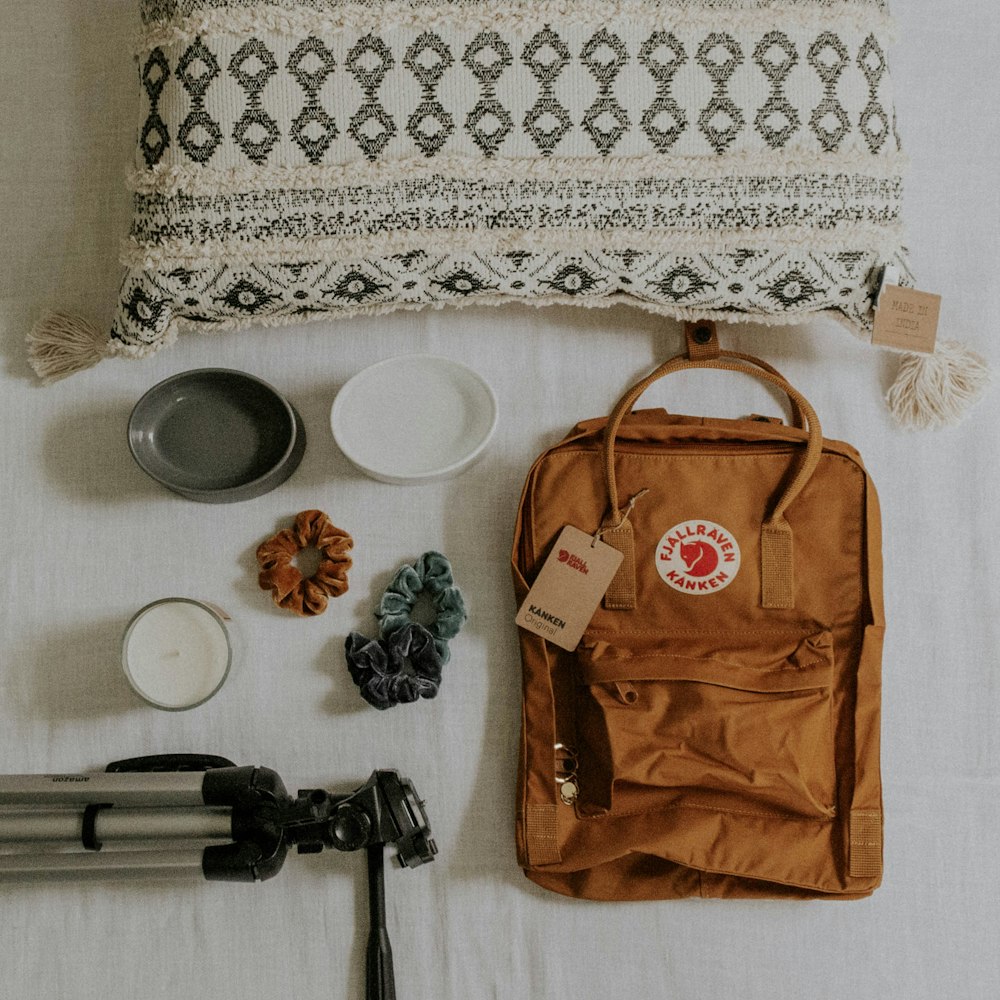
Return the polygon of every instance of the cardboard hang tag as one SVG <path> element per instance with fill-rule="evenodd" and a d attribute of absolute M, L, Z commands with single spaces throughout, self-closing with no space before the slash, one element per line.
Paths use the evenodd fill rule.
<path fill-rule="evenodd" d="M 516 624 L 569 651 L 576 648 L 624 558 L 622 553 L 601 541 L 595 536 L 568 525 L 561 532 L 533 584 L 515 619 Z"/>
<path fill-rule="evenodd" d="M 934 353 L 941 306 L 941 296 L 895 285 L 888 284 L 881 290 L 875 315 L 872 344 L 923 353 Z"/>

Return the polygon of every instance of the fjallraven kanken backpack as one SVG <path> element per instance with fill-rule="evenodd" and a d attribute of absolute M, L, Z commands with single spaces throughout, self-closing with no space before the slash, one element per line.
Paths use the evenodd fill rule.
<path fill-rule="evenodd" d="M 627 392 L 610 417 L 585 421 L 538 458 L 527 479 L 517 521 L 512 560 L 516 595 L 520 603 L 567 524 L 622 552 L 625 558 L 578 646 L 570 652 L 537 634 L 519 628 L 523 670 L 523 717 L 516 822 L 518 859 L 530 880 L 562 894 L 595 899 L 648 899 L 690 896 L 834 898 L 866 897 L 880 884 L 882 869 L 882 814 L 879 751 L 881 646 L 884 629 L 879 508 L 875 489 L 854 447 L 824 438 L 810 404 L 768 365 L 748 357 L 719 351 L 710 344 L 665 364 Z M 660 409 L 630 412 L 643 391 L 657 379 L 696 367 L 752 374 L 782 389 L 792 400 L 794 427 L 762 419 L 731 420 L 671 415 Z M 586 556 L 558 559 L 551 560 L 567 575 L 586 571 Z M 708 338 L 710 330 L 689 328 L 689 343 Z"/>

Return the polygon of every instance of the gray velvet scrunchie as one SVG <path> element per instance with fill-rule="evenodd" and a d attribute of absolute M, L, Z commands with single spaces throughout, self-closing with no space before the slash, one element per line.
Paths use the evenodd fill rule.
<path fill-rule="evenodd" d="M 442 663 L 447 663 L 450 657 L 449 640 L 457 635 L 468 617 L 462 595 L 454 583 L 451 565 L 444 555 L 432 551 L 423 554 L 414 564 L 402 566 L 386 589 L 376 613 L 380 628 L 380 637 L 385 640 L 409 624 L 412 611 L 419 595 L 425 591 L 430 598 L 435 612 L 435 620 L 427 626 Z"/>
<path fill-rule="evenodd" d="M 348 669 L 363 698 L 379 710 L 384 710 L 397 704 L 414 702 L 420 698 L 434 698 L 438 692 L 442 675 L 442 663 L 429 630 L 416 623 L 410 623 L 395 632 L 386 640 L 370 639 L 358 632 L 351 632 L 345 644 Z M 404 671 L 407 661 L 411 667 L 411 672 Z"/>

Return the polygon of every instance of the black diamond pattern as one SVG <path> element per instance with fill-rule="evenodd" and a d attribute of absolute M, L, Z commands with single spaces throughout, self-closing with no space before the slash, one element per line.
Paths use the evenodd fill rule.
<path fill-rule="evenodd" d="M 155 106 L 161 95 L 164 87 L 170 76 L 169 64 L 161 48 L 157 47 L 152 50 L 142 70 L 141 81 L 151 104 Z"/>
<path fill-rule="evenodd" d="M 486 31 L 478 34 L 465 51 L 462 62 L 476 78 L 482 89 L 481 98 L 466 117 L 465 129 L 487 158 L 494 157 L 513 128 L 513 119 L 510 113 L 496 98 L 495 87 L 503 73 L 511 67 L 513 62 L 510 48 L 497 32 Z"/>
<path fill-rule="evenodd" d="M 771 83 L 772 89 L 767 101 L 759 110 L 755 120 L 755 127 L 771 148 L 778 149 L 783 147 L 800 126 L 800 119 L 795 109 L 787 99 L 783 90 L 784 83 L 798 62 L 798 54 L 794 44 L 785 34 L 779 31 L 772 31 L 763 37 L 756 47 L 754 53 L 754 60 Z"/>
<path fill-rule="evenodd" d="M 272 53 L 259 39 L 253 38 L 242 45 L 233 56 L 228 65 L 229 72 L 245 91 L 247 95 L 247 107 L 234 127 L 233 139 L 251 161 L 259 166 L 265 163 L 272 149 L 281 137 L 277 122 L 262 108 L 262 94 L 267 84 L 277 71 L 277 63 Z"/>
<path fill-rule="evenodd" d="M 522 60 L 541 85 L 541 95 L 526 115 L 522 126 L 536 144 L 543 156 L 551 156 L 560 142 L 572 127 L 572 121 L 566 108 L 557 101 L 553 93 L 555 81 L 569 63 L 571 58 L 568 46 L 547 24 L 544 29 L 532 37 L 522 54 Z"/>
<path fill-rule="evenodd" d="M 488 99 L 484 97 L 475 106 L 466 118 L 465 128 L 478 146 L 488 158 L 495 155 L 513 128 L 513 120 L 509 111 L 496 99 Z"/>
<path fill-rule="evenodd" d="M 732 36 L 722 33 L 712 33 L 703 42 L 699 48 L 696 59 L 716 85 L 726 85 L 744 60 L 742 49 Z"/>
<path fill-rule="evenodd" d="M 824 85 L 825 93 L 824 97 L 814 110 L 810 122 L 810 126 L 826 152 L 834 152 L 839 148 L 850 128 L 850 120 L 845 109 L 837 98 L 836 93 L 839 80 L 848 63 L 848 52 L 840 38 L 832 32 L 825 32 L 814 41 L 808 52 L 808 60 Z"/>
<path fill-rule="evenodd" d="M 176 70 L 176 75 L 193 99 L 203 98 L 212 83 L 220 74 L 220 67 L 213 53 L 207 48 L 199 37 L 183 54 Z"/>
<path fill-rule="evenodd" d="M 352 117 L 349 125 L 348 132 L 368 159 L 374 162 L 382 153 L 397 131 L 394 121 L 380 104 L 374 101 L 364 103 Z"/>
<path fill-rule="evenodd" d="M 259 39 L 254 38 L 247 41 L 233 56 L 228 67 L 231 74 L 246 92 L 259 95 L 277 71 L 277 64 L 272 53 Z"/>
<path fill-rule="evenodd" d="M 510 47 L 496 31 L 486 31 L 478 34 L 468 46 L 463 57 L 463 63 L 482 84 L 496 84 L 505 71 L 511 67 L 513 63 Z"/>
<path fill-rule="evenodd" d="M 438 35 L 431 32 L 423 32 L 408 49 L 402 62 L 414 75 L 422 89 L 422 100 L 407 121 L 407 132 L 426 157 L 431 158 L 440 151 L 454 131 L 454 121 L 451 115 L 436 98 L 435 91 L 444 74 L 454 61 L 449 48 Z"/>
<path fill-rule="evenodd" d="M 836 86 L 842 73 L 848 62 L 848 51 L 838 36 L 831 32 L 824 32 L 811 46 L 807 58 L 826 87 Z"/>
<path fill-rule="evenodd" d="M 219 125 L 202 108 L 191 112 L 182 124 L 178 134 L 178 139 L 181 146 L 191 159 L 201 164 L 209 162 L 223 138 Z"/>
<path fill-rule="evenodd" d="M 602 28 L 586 43 L 580 58 L 599 84 L 599 96 L 587 111 L 582 123 L 584 128 L 602 156 L 608 156 L 630 127 L 629 117 L 612 92 L 614 81 L 627 62 L 627 50 L 620 38 Z"/>
<path fill-rule="evenodd" d="M 850 120 L 843 106 L 834 97 L 826 97 L 815 109 L 810 121 L 810 125 L 826 152 L 835 152 L 850 129 Z"/>
<path fill-rule="evenodd" d="M 319 92 L 328 78 L 335 70 L 336 62 L 333 55 L 324 43 L 318 38 L 312 36 L 299 43 L 289 56 L 287 68 L 306 95 L 304 107 L 292 124 L 290 135 L 293 141 L 302 149 L 310 163 L 315 165 L 321 162 L 330 146 L 339 134 L 335 121 L 322 107 L 319 100 Z"/>
<path fill-rule="evenodd" d="M 526 115 L 523 126 L 544 156 L 550 156 L 572 126 L 572 121 L 567 110 L 553 97 L 549 95 L 539 99 Z"/>
<path fill-rule="evenodd" d="M 307 105 L 293 121 L 290 136 L 303 151 L 310 163 L 315 165 L 321 162 L 330 146 L 339 133 L 334 120 L 317 104 Z"/>
<path fill-rule="evenodd" d="M 795 44 L 781 31 L 772 31 L 765 35 L 755 48 L 754 59 L 769 80 L 774 84 L 783 83 L 799 61 Z"/>
<path fill-rule="evenodd" d="M 891 125 L 882 106 L 877 101 L 872 101 L 866 107 L 862 114 L 860 122 L 860 129 L 872 153 L 878 153 L 884 145 L 891 132 Z"/>
<path fill-rule="evenodd" d="M 732 100 L 727 95 L 715 95 L 699 116 L 699 127 L 715 151 L 721 156 L 737 138 L 745 123 L 742 113 Z"/>
<path fill-rule="evenodd" d="M 158 163 L 170 144 L 169 130 L 159 113 L 158 104 L 164 88 L 170 76 L 170 68 L 162 49 L 156 47 L 150 54 L 142 70 L 141 81 L 150 102 L 150 112 L 141 131 L 139 143 L 147 166 L 151 168 Z"/>
<path fill-rule="evenodd" d="M 342 64 L 364 93 L 353 114 L 347 111 L 346 133 L 371 161 L 380 157 L 402 131 L 399 154 L 409 148 L 433 159 L 461 128 L 486 158 L 493 158 L 521 130 L 543 156 L 553 156 L 576 125 L 601 156 L 611 156 L 637 128 L 656 152 L 669 153 L 694 124 L 717 155 L 731 150 L 750 124 L 770 149 L 784 149 L 808 126 L 823 151 L 838 151 L 855 128 L 873 156 L 898 139 L 894 109 L 880 95 L 888 70 L 884 49 L 874 33 L 851 51 L 836 30 L 819 32 L 809 44 L 778 28 L 759 33 L 749 42 L 724 30 L 692 36 L 701 43 L 689 50 L 676 33 L 662 29 L 645 34 L 639 47 L 611 23 L 585 35 L 577 50 L 549 23 L 522 42 L 493 29 L 473 32 L 463 50 L 454 51 L 448 32 L 415 31 L 396 53 L 388 36 L 376 29 L 355 41 Z M 139 152 L 150 169 L 164 160 L 174 142 L 192 162 L 208 164 L 224 140 L 219 117 L 229 119 L 232 90 L 212 90 L 224 71 L 246 92 L 246 103 L 228 138 L 254 164 L 269 162 L 282 138 L 284 115 L 289 114 L 289 77 L 305 92 L 302 106 L 288 127 L 288 136 L 311 164 L 323 163 L 344 128 L 320 97 L 339 65 L 328 43 L 318 36 L 294 38 L 283 67 L 261 37 L 248 39 L 222 60 L 215 38 L 205 36 L 184 48 L 174 68 L 161 48 L 149 49 L 139 75 L 150 105 L 139 134 Z M 711 94 L 699 112 L 680 105 L 673 92 L 679 71 L 694 60 L 711 82 Z M 647 107 L 634 110 L 619 93 L 633 59 L 652 77 L 656 94 Z M 527 68 L 540 88 L 518 120 L 499 81 L 515 67 L 515 58 L 523 66 L 509 93 L 519 92 Z M 165 86 L 175 78 L 190 97 L 189 111 L 179 124 L 167 124 L 159 113 Z M 816 73 L 823 91 L 813 107 L 802 107 L 803 73 L 792 76 L 802 62 Z M 838 91 L 858 82 L 858 73 L 868 86 L 868 101 L 862 112 L 848 111 Z M 745 97 L 756 88 L 750 69 L 737 74 L 752 54 L 753 66 L 770 84 L 762 103 L 748 109 Z M 400 115 L 395 109 L 406 105 L 406 71 L 421 93 Z M 597 94 L 578 104 L 587 87 L 584 70 L 597 85 Z M 480 92 L 467 99 L 472 77 Z M 628 78 L 630 97 L 636 92 L 632 73 Z M 272 85 L 279 73 L 286 73 L 282 85 Z M 797 80 L 794 96 L 788 81 Z"/>
<path fill-rule="evenodd" d="M 742 49 L 731 35 L 720 33 L 711 33 L 702 43 L 695 58 L 714 83 L 714 95 L 699 117 L 699 128 L 717 154 L 723 154 L 735 141 L 745 124 L 745 120 L 739 108 L 728 95 L 727 88 L 729 81 L 744 59 Z"/>
<path fill-rule="evenodd" d="M 545 26 L 544 30 L 533 37 L 523 51 L 522 58 L 538 81 L 544 85 L 552 85 L 569 63 L 571 56 L 569 50 L 563 41 L 549 26 Z"/>
<path fill-rule="evenodd" d="M 407 50 L 402 63 L 413 73 L 422 88 L 434 88 L 440 81 L 446 70 L 452 65 L 454 61 L 449 48 L 437 34 L 430 32 L 423 32 Z"/>
<path fill-rule="evenodd" d="M 609 156 L 630 126 L 630 121 L 624 108 L 612 96 L 600 97 L 588 110 L 582 122 L 584 128 L 602 156 Z"/>
<path fill-rule="evenodd" d="M 673 79 L 677 72 L 688 60 L 683 46 L 673 33 L 659 31 L 652 34 L 641 46 L 638 59 L 654 79 L 657 90 L 656 98 L 643 114 L 640 125 L 658 153 L 667 153 L 689 125 L 684 111 L 672 96 L 671 90 Z"/>
<path fill-rule="evenodd" d="M 883 106 L 878 100 L 878 89 L 887 70 L 886 58 L 874 35 L 868 35 L 858 54 L 857 64 L 865 77 L 869 90 L 869 100 L 860 118 L 860 128 L 872 154 L 878 153 L 886 143 L 893 127 Z"/>
<path fill-rule="evenodd" d="M 868 35 L 860 50 L 857 61 L 858 65 L 866 79 L 868 86 L 877 90 L 887 69 L 886 57 L 874 35 Z"/>
<path fill-rule="evenodd" d="M 610 86 L 627 63 L 628 59 L 626 46 L 618 36 L 611 33 L 606 29 L 602 29 L 589 39 L 581 53 L 581 60 L 601 86 Z"/>
<path fill-rule="evenodd" d="M 386 75 L 394 65 L 394 60 L 386 43 L 378 36 L 368 34 L 359 40 L 350 50 L 346 63 L 347 69 L 355 78 L 366 94 L 376 92 L 382 84 Z"/>
<path fill-rule="evenodd" d="M 179 129 L 178 140 L 183 150 L 191 159 L 200 164 L 208 164 L 222 140 L 222 133 L 218 123 L 205 111 L 204 102 L 208 89 L 221 72 L 217 59 L 198 37 L 184 52 L 177 66 L 176 75 L 191 97 L 192 108 Z"/>
<path fill-rule="evenodd" d="M 311 35 L 299 43 L 288 57 L 287 68 L 301 88 L 309 94 L 313 94 L 321 89 L 328 78 L 335 70 L 336 62 L 332 53 L 321 39 Z"/>
<path fill-rule="evenodd" d="M 250 160 L 258 165 L 265 163 L 273 147 L 280 138 L 280 131 L 276 122 L 260 108 L 252 107 L 246 110 L 234 127 L 233 138 Z"/>
<path fill-rule="evenodd" d="M 368 159 L 373 162 L 380 156 L 397 132 L 395 122 L 377 99 L 377 92 L 389 71 L 393 68 L 395 62 L 387 45 L 380 37 L 368 33 L 351 48 L 346 61 L 346 66 L 365 92 L 365 100 L 352 117 L 347 131 Z"/>

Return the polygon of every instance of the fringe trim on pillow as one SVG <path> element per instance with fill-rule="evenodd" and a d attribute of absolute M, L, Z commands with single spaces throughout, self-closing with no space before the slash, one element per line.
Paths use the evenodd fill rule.
<path fill-rule="evenodd" d="M 460 154 L 408 158 L 372 163 L 362 157 L 350 162 L 326 165 L 238 166 L 225 168 L 158 164 L 151 168 L 132 168 L 128 176 L 128 188 L 138 194 L 210 196 L 261 190 L 322 190 L 356 184 L 375 186 L 401 181 L 416 181 L 438 177 L 494 183 L 515 180 L 592 180 L 596 181 L 629 180 L 675 176 L 691 180 L 720 180 L 745 176 L 768 177 L 803 175 L 839 178 L 843 175 L 898 181 L 909 167 L 908 155 L 892 151 L 876 157 L 856 147 L 833 155 L 802 148 L 767 152 L 746 151 L 717 157 L 651 155 L 598 157 L 498 157 L 491 160 Z"/>
<path fill-rule="evenodd" d="M 886 401 L 893 416 L 899 426 L 909 429 L 936 429 L 961 423 L 972 406 L 982 398 L 991 379 L 990 369 L 982 357 L 958 342 L 946 341 L 938 344 L 934 354 L 904 353 L 897 378 L 887 394 Z"/>
<path fill-rule="evenodd" d="M 724 23 L 729 31 L 773 26 L 778 18 L 783 30 L 834 30 L 881 34 L 888 41 L 894 41 L 894 24 L 890 16 L 870 5 L 842 0 L 833 8 L 772 3 L 744 4 L 738 0 L 727 7 L 686 7 L 680 10 L 642 0 L 610 0 L 596 4 L 589 0 L 506 0 L 502 2 L 466 6 L 456 11 L 454 3 L 390 3 L 376 11 L 367 3 L 347 3 L 322 10 L 262 4 L 246 9 L 232 7 L 192 14 L 152 25 L 140 32 L 134 43 L 139 58 L 154 48 L 188 44 L 197 38 L 218 35 L 257 36 L 264 34 L 288 35 L 293 37 L 370 31 L 375 17 L 380 29 L 447 30 L 459 23 L 464 30 L 525 30 L 555 22 L 599 29 L 614 19 L 662 30 L 704 29 L 711 32 Z"/>
<path fill-rule="evenodd" d="M 108 335 L 84 319 L 59 312 L 49 312 L 38 321 L 27 336 L 29 363 L 44 384 L 50 384 L 95 365 L 111 353 Z"/>
<path fill-rule="evenodd" d="M 902 226 L 850 223 L 825 232 L 806 226 L 787 226 L 774 229 L 659 229 L 655 230 L 563 228 L 543 230 L 512 229 L 496 232 L 456 229 L 308 238 L 289 236 L 262 238 L 255 241 L 171 239 L 158 243 L 145 243 L 130 237 L 121 244 L 120 262 L 132 269 L 169 270 L 176 266 L 205 267 L 226 263 L 249 266 L 298 259 L 335 261 L 374 257 L 424 250 L 437 254 L 499 254 L 517 251 L 626 251 L 641 246 L 644 251 L 719 253 L 748 249 L 842 252 L 860 247 L 889 258 L 898 252 L 903 236 Z"/>

